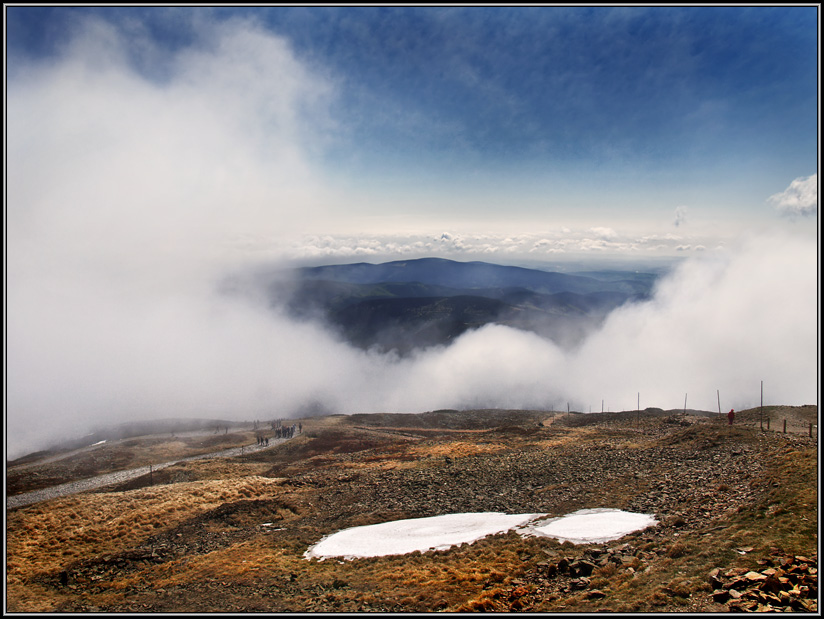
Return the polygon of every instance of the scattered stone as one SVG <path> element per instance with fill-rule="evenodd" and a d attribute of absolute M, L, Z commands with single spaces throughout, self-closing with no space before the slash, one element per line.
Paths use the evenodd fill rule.
<path fill-rule="evenodd" d="M 573 577 L 587 577 L 591 575 L 596 566 L 592 562 L 581 560 L 580 561 L 576 561 L 569 566 L 569 574 Z"/>
<path fill-rule="evenodd" d="M 591 582 L 590 579 L 585 577 L 584 577 L 574 579 L 569 582 L 569 588 L 572 590 L 582 590 L 588 588 Z"/>
<path fill-rule="evenodd" d="M 713 601 L 720 604 L 726 603 L 730 612 L 786 612 L 790 611 L 817 612 L 817 560 L 801 556 L 784 555 L 778 559 L 779 568 L 772 567 L 774 560 L 767 558 L 759 560 L 757 564 L 764 567 L 759 571 L 742 568 L 733 568 L 722 573 L 719 567 L 710 571 L 708 579 L 714 590 L 711 596 Z"/>
<path fill-rule="evenodd" d="M 718 590 L 713 592 L 712 597 L 713 601 L 717 603 L 721 603 L 722 604 L 726 602 L 730 599 L 730 595 L 729 591 L 723 590 Z"/>

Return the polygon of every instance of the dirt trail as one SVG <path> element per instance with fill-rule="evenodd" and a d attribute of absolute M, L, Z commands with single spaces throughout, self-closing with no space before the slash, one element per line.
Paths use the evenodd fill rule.
<path fill-rule="evenodd" d="M 220 451 L 186 457 L 149 466 L 144 466 L 115 472 L 84 479 L 7 497 L 7 510 L 85 491 L 127 481 L 147 474 L 151 471 L 158 471 L 180 462 L 199 460 L 212 458 L 231 457 L 263 450 L 271 448 L 290 439 L 271 439 L 271 444 L 266 446 L 250 445 L 232 448 Z"/>
<path fill-rule="evenodd" d="M 8 467 L 9 470 L 19 471 L 33 468 L 65 459 L 84 453 L 107 447 L 136 438 L 146 439 L 170 437 L 170 433 L 165 432 L 154 434 L 110 440 L 104 440 L 97 443 L 76 449 L 60 453 L 30 462 L 19 464 L 10 463 Z M 191 431 L 172 433 L 173 438 L 188 438 L 202 436 L 209 436 L 214 435 L 214 430 L 193 430 Z M 231 431 L 236 431 L 233 427 Z"/>

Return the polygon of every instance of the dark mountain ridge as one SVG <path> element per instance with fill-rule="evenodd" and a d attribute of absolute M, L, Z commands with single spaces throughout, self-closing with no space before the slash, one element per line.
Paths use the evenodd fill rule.
<path fill-rule="evenodd" d="M 629 293 L 648 293 L 655 276 L 651 274 L 640 275 L 629 272 L 613 272 L 611 278 L 604 278 L 604 271 L 598 272 L 599 277 L 576 275 L 480 262 L 461 262 L 438 258 L 425 258 L 421 259 L 396 261 L 379 264 L 360 263 L 301 268 L 297 270 L 300 280 L 324 280 L 357 284 L 371 284 L 391 282 L 414 282 L 436 286 L 464 289 L 522 288 L 547 295 L 560 292 L 572 292 L 580 294 L 608 291 Z"/>
<path fill-rule="evenodd" d="M 404 355 L 418 348 L 447 344 L 467 331 L 489 324 L 499 324 L 534 332 L 565 347 L 574 346 L 591 330 L 597 327 L 611 311 L 624 304 L 648 299 L 657 274 L 631 271 L 597 271 L 585 276 L 477 262 L 459 262 L 436 257 L 379 264 L 361 263 L 300 268 L 267 276 L 255 285 L 263 285 L 270 305 L 285 307 L 289 314 L 298 319 L 322 319 L 350 343 L 365 349 L 376 348 L 384 352 L 392 350 Z"/>

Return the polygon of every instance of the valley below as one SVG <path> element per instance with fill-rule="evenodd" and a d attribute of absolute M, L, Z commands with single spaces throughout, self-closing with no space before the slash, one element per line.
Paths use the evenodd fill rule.
<path fill-rule="evenodd" d="M 603 322 L 611 311 L 626 304 L 637 303 L 648 299 L 660 274 L 656 272 L 622 271 L 585 271 L 572 274 L 479 262 L 459 262 L 431 257 L 378 264 L 360 263 L 257 273 L 246 279 L 239 277 L 224 283 L 225 292 L 250 296 L 260 301 L 261 294 L 272 308 L 281 308 L 294 319 L 300 321 L 319 320 L 345 341 L 359 348 L 409 355 L 418 349 L 449 344 L 466 332 L 494 323 L 538 334 L 565 348 L 573 348 Z"/>
<path fill-rule="evenodd" d="M 15 495 L 152 464 L 151 472 L 93 489 L 10 508 L 7 512 L 7 612 L 426 612 L 430 611 L 631 612 L 817 611 L 818 485 L 817 406 L 771 406 L 737 412 L 734 426 L 712 412 L 653 410 L 595 414 L 494 410 L 316 416 L 284 421 L 302 428 L 290 439 L 276 439 L 268 422 L 236 424 L 223 430 L 129 436 L 66 452 L 42 452 L 7 464 L 7 509 Z M 564 514 L 598 507 L 652 514 L 659 524 L 606 543 L 573 544 L 546 537 L 524 537 L 512 531 L 442 550 L 348 560 L 305 558 L 306 550 L 325 536 L 350 527 L 447 514 L 483 512 Z"/>

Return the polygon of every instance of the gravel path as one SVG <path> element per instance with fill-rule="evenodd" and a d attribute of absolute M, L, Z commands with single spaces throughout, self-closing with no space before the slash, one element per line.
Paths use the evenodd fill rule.
<path fill-rule="evenodd" d="M 40 466 L 44 464 L 50 463 L 72 457 L 79 454 L 91 451 L 109 446 L 133 439 L 138 437 L 125 437 L 119 439 L 105 440 L 73 450 L 60 453 L 30 462 L 21 464 L 10 464 L 7 468 L 17 470 L 23 470 Z M 140 439 L 164 438 L 171 436 L 178 438 L 185 438 L 203 436 L 210 436 L 215 434 L 214 430 L 208 429 L 200 429 L 188 431 L 171 433 L 167 432 L 139 436 Z M 230 426 L 230 431 L 234 432 L 236 428 Z M 240 426 L 239 430 L 245 429 Z"/>
<path fill-rule="evenodd" d="M 177 463 L 181 462 L 222 457 L 231 457 L 263 450 L 273 447 L 284 442 L 289 439 L 270 439 L 270 445 L 261 447 L 257 444 L 233 448 L 211 453 L 196 455 L 158 464 L 120 471 L 85 479 L 11 496 L 6 498 L 7 510 L 77 493 L 117 483 L 121 483 L 149 473 L 150 469 L 154 471 L 160 470 Z"/>

